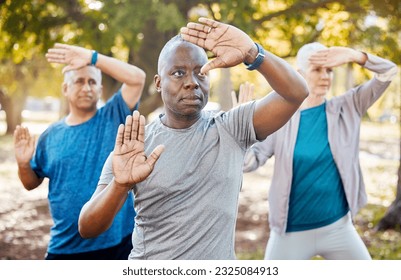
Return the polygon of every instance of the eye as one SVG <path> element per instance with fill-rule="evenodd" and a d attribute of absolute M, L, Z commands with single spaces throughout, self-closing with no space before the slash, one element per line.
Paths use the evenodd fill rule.
<path fill-rule="evenodd" d="M 97 84 L 95 80 L 89 80 L 89 82 L 88 82 L 90 86 L 93 86 Z"/>
<path fill-rule="evenodd" d="M 177 70 L 173 72 L 172 75 L 176 77 L 182 77 L 185 73 L 185 72 L 181 70 Z"/>
<path fill-rule="evenodd" d="M 327 73 L 331 74 L 333 71 L 333 69 L 329 68 L 326 69 Z"/>

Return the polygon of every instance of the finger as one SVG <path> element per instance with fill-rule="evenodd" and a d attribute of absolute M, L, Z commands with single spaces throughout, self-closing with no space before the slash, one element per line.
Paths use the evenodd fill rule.
<path fill-rule="evenodd" d="M 131 138 L 131 132 L 133 124 L 133 117 L 130 115 L 126 117 L 124 133 L 123 139 L 123 143 L 127 143 Z"/>
<path fill-rule="evenodd" d="M 114 150 L 115 150 L 123 144 L 124 125 L 125 124 L 120 124 L 118 128 L 117 134 L 116 137 L 115 146 Z"/>
<path fill-rule="evenodd" d="M 56 52 L 47 52 L 45 55 L 46 59 L 50 62 L 51 62 L 64 59 L 65 58 L 65 54 L 62 52 L 58 52 L 58 51 Z"/>
<path fill-rule="evenodd" d="M 201 34 L 207 35 L 210 31 L 212 27 L 207 25 L 196 23 L 191 22 L 187 24 L 187 30 L 193 33 L 189 33 L 190 35 Z"/>
<path fill-rule="evenodd" d="M 76 69 L 70 65 L 68 65 L 66 66 L 62 69 L 62 74 L 63 74 L 74 69 Z"/>
<path fill-rule="evenodd" d="M 211 70 L 217 68 L 227 68 L 227 64 L 219 57 L 216 57 L 204 65 L 202 67 L 200 71 L 202 74 L 206 74 Z"/>
<path fill-rule="evenodd" d="M 23 140 L 27 139 L 27 134 L 26 129 L 28 128 L 22 127 L 21 134 L 20 135 L 20 139 Z"/>
<path fill-rule="evenodd" d="M 154 166 L 156 162 L 157 161 L 164 150 L 165 149 L 164 145 L 158 145 L 152 152 L 148 158 L 146 160 L 147 164 L 153 169 Z"/>
<path fill-rule="evenodd" d="M 180 29 L 181 35 L 181 36 L 183 39 L 184 40 L 192 43 L 197 45 L 202 48 L 205 48 L 205 41 L 206 35 L 199 35 L 200 32 L 192 30 L 185 30 L 185 27 L 184 27 Z"/>
<path fill-rule="evenodd" d="M 30 148 L 36 147 L 35 146 L 36 138 L 34 137 L 30 137 L 29 142 L 30 143 L 28 143 Z"/>
<path fill-rule="evenodd" d="M 145 117 L 142 115 L 141 114 L 139 121 L 138 139 L 138 141 L 142 142 L 143 143 L 144 143 L 145 135 Z"/>
<path fill-rule="evenodd" d="M 139 124 L 140 123 L 139 120 L 140 116 L 139 112 L 135 110 L 132 115 L 133 124 L 132 126 L 130 139 L 136 139 L 138 138 Z"/>
<path fill-rule="evenodd" d="M 54 47 L 57 48 L 65 49 L 69 47 L 69 45 L 60 43 L 55 43 Z"/>
<path fill-rule="evenodd" d="M 201 17 L 197 20 L 201 23 L 204 24 L 213 28 L 217 28 L 217 27 L 222 24 L 221 23 L 211 19 L 203 17 Z"/>
<path fill-rule="evenodd" d="M 236 107 L 237 105 L 237 99 L 235 91 L 231 91 L 232 106 L 232 107 Z"/>
<path fill-rule="evenodd" d="M 14 140 L 14 144 L 15 144 L 20 140 L 21 134 L 21 128 L 18 124 L 16 128 L 14 131 L 14 136 L 13 134 L 14 138 L 13 136 Z"/>
<path fill-rule="evenodd" d="M 25 129 L 25 140 L 26 138 L 29 142 L 31 138 L 31 136 L 29 130 L 29 129 L 27 126 Z"/>

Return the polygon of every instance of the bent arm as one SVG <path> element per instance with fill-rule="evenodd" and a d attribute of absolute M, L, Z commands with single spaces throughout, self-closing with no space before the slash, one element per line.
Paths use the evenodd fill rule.
<path fill-rule="evenodd" d="M 143 70 L 133 65 L 126 63 L 114 58 L 102 54 L 98 54 L 95 66 L 101 70 L 104 73 L 124 84 L 122 86 L 122 96 L 128 107 L 132 110 L 140 99 L 145 82 L 146 75 Z M 63 69 L 63 73 L 70 70 L 77 69 L 91 64 L 93 54 L 91 50 L 77 46 L 56 43 L 54 47 L 48 50 L 46 57 L 49 62 L 53 63 L 68 64 Z"/>
<path fill-rule="evenodd" d="M 297 72 L 284 60 L 266 51 L 263 62 L 257 70 L 263 75 L 274 91 L 263 98 L 258 100 L 256 104 L 255 112 L 253 121 L 256 134 L 258 140 L 263 140 L 269 135 L 277 130 L 286 123 L 300 106 L 309 93 L 307 85 L 302 76 Z"/>
<path fill-rule="evenodd" d="M 34 189 L 38 187 L 43 181 L 43 178 L 39 178 L 36 174 L 32 169 L 29 163 L 27 164 L 18 164 L 18 175 L 25 189 L 29 191 Z"/>
<path fill-rule="evenodd" d="M 273 134 L 269 136 L 263 141 L 253 144 L 246 152 L 244 159 L 243 172 L 250 172 L 254 171 L 265 164 L 269 158 L 270 158 L 274 155 L 275 135 L 277 134 Z"/>
<path fill-rule="evenodd" d="M 146 75 L 144 71 L 136 66 L 123 62 L 114 58 L 99 54 L 98 59 L 96 65 L 101 71 L 117 80 L 122 83 L 122 96 L 124 100 L 128 107 L 132 110 L 140 99 L 145 83 Z"/>
<path fill-rule="evenodd" d="M 79 234 L 84 238 L 92 238 L 98 236 L 109 228 L 112 224 L 115 217 L 125 202 L 128 196 L 128 192 L 129 188 L 120 185 L 113 180 L 109 185 L 99 185 L 92 197 L 82 208 L 79 216 L 78 225 Z"/>

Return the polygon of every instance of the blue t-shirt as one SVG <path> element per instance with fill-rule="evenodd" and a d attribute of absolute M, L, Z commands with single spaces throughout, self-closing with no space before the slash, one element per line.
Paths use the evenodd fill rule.
<path fill-rule="evenodd" d="M 133 206 L 133 198 L 131 194 L 116 216 L 112 225 L 107 231 L 95 238 L 83 239 L 78 232 L 78 219 L 82 207 L 91 197 L 96 189 L 104 162 L 114 147 L 116 135 L 119 124 L 124 123 L 126 116 L 132 113 L 124 101 L 119 90 L 102 108 L 97 111 L 94 117 L 82 124 L 71 126 L 67 125 L 63 119 L 51 125 L 39 138 L 35 154 L 30 164 L 40 178 L 49 177 L 49 192 L 48 196 L 50 211 L 54 224 L 50 231 L 50 240 L 47 252 L 55 254 L 73 254 L 92 251 L 111 247 L 120 243 L 123 238 L 131 234 L 133 230 L 135 213 Z"/>
<path fill-rule="evenodd" d="M 301 116 L 296 143 L 294 151 L 293 164 L 293 176 L 290 196 L 288 217 L 287 224 L 287 232 L 308 230 L 325 226 L 334 222 L 345 215 L 348 211 L 348 205 L 339 173 L 333 158 L 328 140 L 326 110 L 326 102 L 321 105 L 301 111 Z"/>

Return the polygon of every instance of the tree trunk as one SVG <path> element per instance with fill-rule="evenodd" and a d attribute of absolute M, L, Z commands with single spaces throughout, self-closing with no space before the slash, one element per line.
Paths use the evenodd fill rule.
<path fill-rule="evenodd" d="M 21 101 L 21 98 L 11 98 L 7 96 L 2 92 L 0 92 L 0 102 L 2 105 L 2 109 L 5 111 L 6 115 L 6 126 L 7 124 L 6 134 L 13 134 L 15 129 L 17 125 L 21 124 L 22 120 L 22 116 L 21 115 L 23 107 L 25 103 L 25 99 Z"/>

